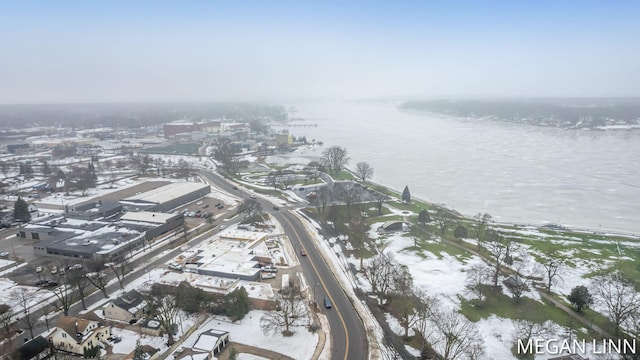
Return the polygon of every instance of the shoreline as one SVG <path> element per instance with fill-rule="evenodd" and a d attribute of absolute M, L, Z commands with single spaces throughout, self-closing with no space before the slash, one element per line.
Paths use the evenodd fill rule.
<path fill-rule="evenodd" d="M 497 221 L 494 217 L 491 222 L 498 225 L 504 225 L 518 227 L 529 227 L 538 228 L 551 225 L 559 226 L 554 231 L 571 232 L 577 232 L 586 233 L 594 235 L 600 235 L 607 236 L 607 235 L 623 237 L 640 240 L 640 234 L 629 231 L 614 229 L 601 228 L 597 229 L 585 227 L 579 227 L 550 222 L 546 223 L 539 223 L 517 222 L 506 220 Z M 417 201 L 432 207 L 441 207 L 460 215 L 466 219 L 473 220 L 473 215 L 466 214 L 459 211 L 454 208 L 449 207 L 445 204 L 430 202 L 412 194 L 411 197 L 412 201 Z M 383 188 L 398 195 L 399 198 L 402 192 L 395 189 L 387 185 L 369 180 L 365 184 L 371 184 L 375 186 Z M 351 175 L 355 177 L 354 171 L 346 166 L 344 170 L 348 171 Z"/>
<path fill-rule="evenodd" d="M 538 222 L 534 221 L 528 221 L 526 216 L 518 216 L 517 219 L 510 218 L 506 215 L 497 214 L 486 211 L 494 217 L 492 222 L 508 225 L 519 226 L 541 227 L 545 225 L 558 225 L 562 227 L 566 230 L 574 230 L 577 232 L 585 232 L 597 235 L 603 235 L 608 234 L 634 238 L 640 237 L 640 230 L 633 230 L 602 226 L 599 227 L 586 225 L 564 224 L 558 221 L 548 221 L 542 220 Z M 320 154 L 313 155 L 306 153 L 307 150 L 317 148 L 318 145 L 309 144 L 298 147 L 295 151 L 284 154 L 278 154 L 267 156 L 267 163 L 274 163 L 280 165 L 306 165 L 309 161 L 318 160 Z M 412 198 L 430 206 L 439 206 L 455 212 L 459 214 L 465 218 L 472 219 L 477 212 L 471 213 L 460 211 L 453 207 L 441 202 L 428 201 L 419 195 L 415 195 L 412 190 Z M 399 195 L 402 193 L 392 186 L 375 180 L 367 180 L 367 183 L 384 188 Z M 353 175 L 354 171 L 348 166 L 343 169 Z M 273 156 L 280 158 L 279 161 L 268 161 Z M 306 163 L 299 162 L 303 159 L 308 160 Z"/>

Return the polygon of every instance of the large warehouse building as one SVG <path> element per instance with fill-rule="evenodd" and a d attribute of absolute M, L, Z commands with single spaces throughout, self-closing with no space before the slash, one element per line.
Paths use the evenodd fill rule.
<path fill-rule="evenodd" d="M 174 183 L 167 185 L 127 198 L 121 201 L 125 209 L 129 211 L 142 211 L 167 212 L 200 198 L 211 192 L 210 186 L 207 184 L 191 182 L 183 182 L 179 183 Z"/>

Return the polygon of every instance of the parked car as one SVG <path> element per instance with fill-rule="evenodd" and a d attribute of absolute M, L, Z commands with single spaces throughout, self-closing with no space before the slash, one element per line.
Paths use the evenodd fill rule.
<path fill-rule="evenodd" d="M 252 199 L 256 199 L 256 195 L 255 194 L 251 194 L 250 197 Z"/>
<path fill-rule="evenodd" d="M 10 253 L 8 252 L 0 252 L 0 257 L 1 257 L 5 258 L 10 256 Z"/>
<path fill-rule="evenodd" d="M 275 210 L 279 210 L 280 208 L 276 205 L 274 205 L 273 208 Z"/>
<path fill-rule="evenodd" d="M 182 271 L 183 270 L 182 265 L 173 263 L 170 263 L 168 266 L 170 269 L 178 271 Z"/>
<path fill-rule="evenodd" d="M 41 273 L 43 271 L 43 267 L 41 266 L 37 266 L 39 267 L 36 267 L 35 271 L 38 273 Z"/>
<path fill-rule="evenodd" d="M 231 187 L 234 189 L 232 190 L 238 190 L 238 187 L 236 186 Z"/>
<path fill-rule="evenodd" d="M 266 279 L 271 279 L 276 278 L 276 274 L 271 272 L 262 272 L 261 275 L 261 279 L 265 280 Z"/>
<path fill-rule="evenodd" d="M 53 266 L 50 271 L 51 274 L 55 274 L 58 273 L 58 269 L 57 266 Z"/>

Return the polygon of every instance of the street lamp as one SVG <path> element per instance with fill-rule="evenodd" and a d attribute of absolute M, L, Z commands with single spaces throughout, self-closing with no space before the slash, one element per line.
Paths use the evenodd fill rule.
<path fill-rule="evenodd" d="M 318 281 L 313 287 L 313 297 L 312 302 L 314 305 L 315 307 L 316 301 L 315 290 L 318 285 L 319 287 L 320 283 Z"/>

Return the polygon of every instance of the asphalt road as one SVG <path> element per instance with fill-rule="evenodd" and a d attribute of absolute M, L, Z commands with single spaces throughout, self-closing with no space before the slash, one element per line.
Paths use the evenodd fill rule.
<path fill-rule="evenodd" d="M 326 316 L 331 328 L 331 359 L 357 360 L 366 359 L 368 355 L 368 346 L 363 323 L 335 276 L 317 249 L 313 239 L 309 236 L 300 220 L 287 209 L 271 210 L 274 204 L 259 197 L 257 199 L 262 205 L 264 209 L 268 211 L 281 223 L 297 254 L 312 292 L 318 305 Z M 201 173 L 218 187 L 232 194 L 236 193 L 242 198 L 247 198 L 249 195 L 241 189 L 233 190 L 232 186 L 219 176 L 208 172 Z M 326 309 L 324 301 L 325 296 L 332 302 L 332 309 Z M 301 249 L 306 250 L 307 256 L 301 256 Z"/>

